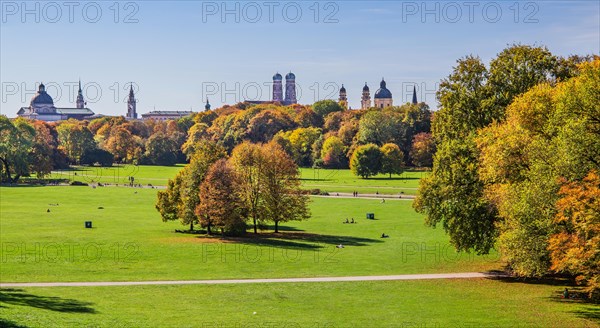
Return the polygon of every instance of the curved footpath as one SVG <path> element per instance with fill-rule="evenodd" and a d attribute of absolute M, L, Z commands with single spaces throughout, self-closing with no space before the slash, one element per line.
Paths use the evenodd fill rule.
<path fill-rule="evenodd" d="M 445 279 L 462 279 L 485 278 L 498 278 L 508 276 L 502 273 L 474 272 L 466 272 L 464 273 L 419 274 L 371 276 L 326 277 L 304 278 L 284 278 L 262 279 L 242 279 L 220 280 L 185 280 L 163 281 L 136 281 L 114 282 L 51 282 L 29 283 L 0 283 L 0 288 L 29 287 L 84 287 L 107 286 L 123 286 L 146 285 L 184 285 L 203 284 L 207 285 L 218 284 L 242 284 L 265 283 L 303 283 L 326 282 L 374 281 L 414 280 Z"/>

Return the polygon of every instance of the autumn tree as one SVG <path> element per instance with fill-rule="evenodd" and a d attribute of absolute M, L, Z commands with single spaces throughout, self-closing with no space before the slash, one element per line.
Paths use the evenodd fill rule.
<path fill-rule="evenodd" d="M 410 152 L 410 157 L 413 164 L 418 167 L 431 167 L 433 164 L 433 156 L 435 152 L 435 143 L 431 133 L 427 133 L 423 132 L 415 135 L 413 139 L 412 146 Z"/>
<path fill-rule="evenodd" d="M 381 151 L 377 145 L 373 144 L 368 144 L 366 145 L 360 146 L 356 149 L 351 158 L 350 163 L 350 168 L 353 174 L 360 177 L 365 178 L 376 175 L 380 172 L 382 163 L 381 161 L 382 157 Z"/>
<path fill-rule="evenodd" d="M 343 142 L 339 138 L 335 136 L 329 136 L 324 142 L 321 151 L 321 157 L 325 166 L 329 168 L 347 168 L 348 162 L 345 154 Z"/>
<path fill-rule="evenodd" d="M 597 172 L 591 171 L 582 181 L 568 182 L 564 180 L 560 192 L 561 197 L 557 203 L 558 212 L 553 220 L 559 230 L 550 237 L 549 246 L 552 264 L 551 269 L 558 272 L 565 272 L 575 275 L 578 283 L 587 284 L 587 290 L 591 298 L 600 298 L 600 177 Z"/>
<path fill-rule="evenodd" d="M 112 129 L 109 137 L 106 141 L 104 147 L 114 155 L 116 160 L 122 162 L 132 162 L 135 158 L 139 158 L 141 154 L 141 146 L 137 143 L 141 140 L 135 137 L 130 131 L 123 127 L 119 126 Z"/>
<path fill-rule="evenodd" d="M 199 193 L 199 188 L 210 166 L 217 161 L 225 156 L 225 152 L 222 147 L 213 142 L 203 141 L 197 145 L 197 150 L 194 154 L 189 164 L 177 174 L 174 180 L 168 182 L 168 186 L 166 190 L 158 192 L 158 199 L 155 206 L 164 221 L 174 220 L 178 219 L 182 225 L 189 225 L 192 231 L 194 225 L 200 220 L 196 210 L 200 202 Z"/>
<path fill-rule="evenodd" d="M 40 121 L 33 122 L 33 127 L 35 130 L 35 135 L 29 161 L 31 165 L 31 171 L 36 174 L 38 178 L 42 178 L 51 172 L 54 167 L 54 157 L 58 147 L 58 141 L 55 135 L 53 135 L 51 127 L 47 123 Z"/>
<path fill-rule="evenodd" d="M 199 197 L 200 201 L 196 209 L 196 213 L 199 217 L 201 226 L 207 228 L 207 233 L 211 235 L 211 227 L 217 227 L 221 229 L 222 234 L 233 235 L 239 235 L 245 233 L 246 229 L 246 224 L 243 215 L 242 202 L 236 192 L 238 184 L 236 172 L 226 159 L 220 159 L 210 167 L 200 187 Z"/>

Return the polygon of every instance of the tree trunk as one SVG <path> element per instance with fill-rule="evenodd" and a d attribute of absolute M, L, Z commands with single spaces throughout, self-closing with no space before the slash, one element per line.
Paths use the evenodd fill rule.
<path fill-rule="evenodd" d="M 254 233 L 257 234 L 257 221 L 255 217 L 253 217 L 253 223 L 254 229 Z"/>
<path fill-rule="evenodd" d="M 210 220 L 207 226 L 207 234 L 210 235 L 211 235 L 211 227 Z"/>
<path fill-rule="evenodd" d="M 275 221 L 275 233 L 276 233 L 280 232 L 278 230 L 278 221 Z"/>
<path fill-rule="evenodd" d="M 193 231 L 194 229 L 193 222 L 191 222 L 190 225 L 190 231 Z"/>

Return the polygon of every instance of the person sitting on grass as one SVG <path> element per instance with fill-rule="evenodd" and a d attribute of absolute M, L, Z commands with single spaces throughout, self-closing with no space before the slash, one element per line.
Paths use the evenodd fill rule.
<path fill-rule="evenodd" d="M 389 238 L 389 235 L 387 235 L 384 233 L 382 233 L 381 238 Z"/>
<path fill-rule="evenodd" d="M 354 224 L 355 222 L 353 217 L 351 220 L 351 224 Z"/>
<path fill-rule="evenodd" d="M 346 224 L 349 223 L 348 218 L 346 218 L 345 222 L 342 222 Z"/>

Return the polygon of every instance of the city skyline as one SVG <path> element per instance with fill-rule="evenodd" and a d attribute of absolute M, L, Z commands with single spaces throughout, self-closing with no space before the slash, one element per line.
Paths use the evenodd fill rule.
<path fill-rule="evenodd" d="M 203 111 L 207 96 L 213 108 L 246 100 L 270 100 L 272 73 L 298 73 L 298 103 L 309 104 L 321 99 L 337 99 L 342 84 L 346 87 L 349 107 L 360 108 L 361 91 L 366 81 L 374 89 L 384 76 L 397 104 L 411 102 L 413 87 L 417 86 L 418 98 L 437 109 L 434 93 L 440 80 L 448 75 L 458 58 L 471 54 L 478 55 L 486 63 L 507 45 L 514 43 L 544 45 L 556 56 L 595 54 L 600 52 L 599 30 L 600 6 L 597 2 L 564 2 L 560 1 L 512 4 L 501 2 L 477 2 L 477 6 L 469 7 L 473 2 L 457 2 L 458 8 L 442 2 L 403 2 L 320 2 L 318 8 L 311 2 L 280 2 L 271 15 L 267 15 L 266 3 L 258 3 L 263 15 L 254 23 L 250 3 L 234 2 L 224 9 L 219 2 L 181 2 L 175 9 L 162 2 L 141 2 L 132 7 L 111 8 L 109 3 L 98 3 L 103 14 L 95 24 L 89 22 L 92 9 L 84 16 L 77 6 L 71 18 L 64 7 L 59 20 L 41 3 L 38 18 L 2 3 L 1 51 L 2 114 L 15 118 L 17 109 L 26 105 L 35 93 L 40 82 L 44 83 L 58 106 L 76 103 L 77 82 L 81 77 L 84 96 L 90 108 L 105 115 L 125 115 L 129 85 L 133 82 L 139 114 L 157 109 Z M 300 8 L 302 14 L 297 22 L 291 22 L 293 8 Z M 8 50 L 27 49 L 32 42 L 44 52 Z M 491 14 L 499 8 L 502 13 L 495 17 Z M 289 9 L 286 15 L 281 10 L 285 6 Z M 27 10 L 36 10 L 33 4 Z"/>

